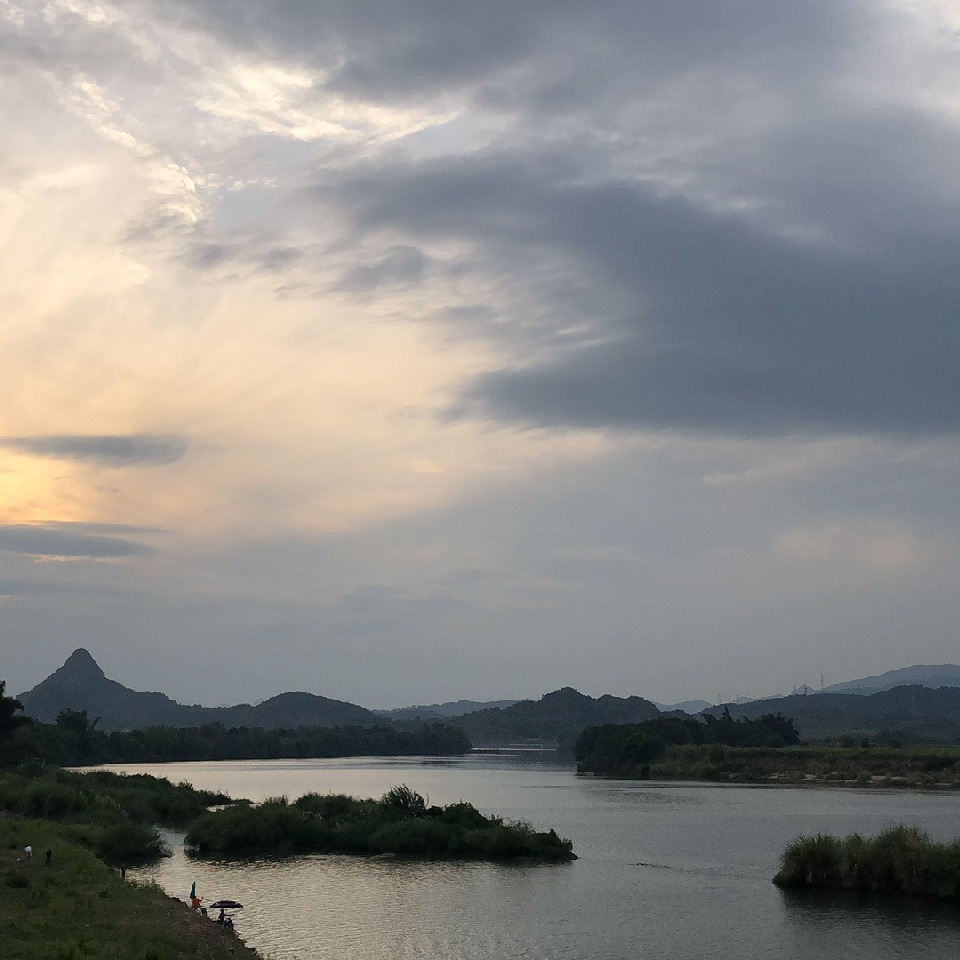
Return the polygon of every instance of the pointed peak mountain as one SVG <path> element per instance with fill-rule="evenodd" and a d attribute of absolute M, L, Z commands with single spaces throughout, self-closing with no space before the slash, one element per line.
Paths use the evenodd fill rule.
<path fill-rule="evenodd" d="M 106 675 L 86 648 L 78 648 L 69 656 L 62 666 L 55 671 L 51 678 L 55 678 L 61 682 L 78 683 L 104 679 Z"/>
<path fill-rule="evenodd" d="M 162 693 L 137 691 L 107 677 L 88 650 L 80 647 L 70 655 L 62 666 L 32 689 L 16 697 L 23 703 L 24 715 L 52 724 L 63 709 L 86 710 L 90 718 L 101 718 L 100 728 L 105 731 L 156 726 L 195 727 L 207 723 L 264 728 L 310 726 L 373 726 L 379 721 L 376 715 L 359 706 L 307 693 L 295 692 L 281 694 L 255 707 L 245 704 L 229 707 L 212 708 L 182 705 Z"/>

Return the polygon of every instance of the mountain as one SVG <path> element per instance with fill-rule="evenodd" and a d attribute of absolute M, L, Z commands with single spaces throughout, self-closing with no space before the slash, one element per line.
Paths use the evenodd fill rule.
<path fill-rule="evenodd" d="M 100 717 L 99 727 L 104 730 L 131 729 L 153 726 L 189 727 L 221 722 L 226 727 L 258 727 L 269 728 L 311 726 L 372 726 L 382 721 L 372 712 L 356 705 L 304 692 L 283 693 L 254 706 L 247 704 L 216 708 L 182 705 L 161 693 L 136 691 L 108 678 L 89 652 L 80 647 L 72 653 L 61 667 L 31 690 L 17 696 L 24 706 L 23 714 L 50 723 L 63 709 L 86 710 L 91 720 Z"/>
<path fill-rule="evenodd" d="M 919 685 L 935 689 L 943 686 L 960 687 L 960 666 L 951 663 L 941 665 L 916 665 L 891 671 L 878 675 L 834 684 L 824 687 L 821 692 L 864 694 L 870 694 L 906 685 Z"/>
<path fill-rule="evenodd" d="M 483 701 L 461 700 L 425 705 L 416 705 L 386 710 L 380 709 L 373 711 L 380 716 L 394 720 L 442 720 L 460 717 L 466 714 L 489 708 L 498 709 L 512 705 L 518 701 L 513 700 Z"/>
<path fill-rule="evenodd" d="M 222 715 L 219 721 L 226 726 L 240 726 L 272 728 L 310 726 L 370 726 L 381 722 L 380 718 L 370 710 L 354 704 L 304 692 L 288 692 L 272 697 L 255 706 L 245 704 L 223 708 L 200 708 L 205 709 L 215 709 Z"/>
<path fill-rule="evenodd" d="M 794 725 L 804 739 L 834 739 L 841 736 L 873 738 L 882 733 L 903 739 L 960 740 L 960 687 L 944 686 L 934 689 L 919 685 L 905 685 L 871 694 L 837 693 L 828 692 L 772 698 L 741 704 L 728 704 L 733 718 L 746 717 L 753 719 L 763 714 L 780 712 L 794 721 Z M 718 716 L 724 707 L 713 707 L 708 712 Z"/>
<path fill-rule="evenodd" d="M 658 702 L 654 703 L 661 712 L 670 712 L 679 711 L 690 714 L 697 714 L 709 709 L 714 705 L 711 702 L 703 700 L 690 700 L 672 704 L 665 704 Z"/>
<path fill-rule="evenodd" d="M 116 729 L 125 727 L 165 725 L 180 726 L 198 725 L 200 721 L 191 714 L 190 720 L 184 720 L 186 711 L 196 711 L 203 708 L 182 706 L 161 693 L 137 692 L 109 679 L 86 649 L 79 648 L 70 655 L 62 666 L 31 690 L 17 695 L 24 707 L 24 715 L 52 723 L 63 709 L 86 710 L 91 719 L 100 716 L 102 729 Z"/>
<path fill-rule="evenodd" d="M 577 735 L 587 726 L 609 723 L 630 723 L 650 719 L 660 715 L 660 711 L 652 702 L 636 696 L 620 698 L 609 695 L 593 698 L 568 687 L 544 695 L 539 701 L 523 700 L 503 708 L 487 708 L 462 716 L 459 722 L 475 745 L 492 746 L 527 740 L 544 741 L 555 741 Z"/>

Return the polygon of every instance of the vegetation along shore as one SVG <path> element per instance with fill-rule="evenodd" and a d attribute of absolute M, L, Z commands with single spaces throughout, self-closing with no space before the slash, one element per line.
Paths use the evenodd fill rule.
<path fill-rule="evenodd" d="M 158 887 L 129 884 L 98 860 L 91 851 L 65 837 L 62 831 L 46 822 L 0 820 L 0 927 L 3 931 L 3 956 L 9 960 L 80 960 L 91 957 L 120 957 L 126 960 L 236 960 L 258 956 L 237 937 L 164 894 Z M 16 859 L 27 841 L 38 851 L 29 862 Z M 44 850 L 53 852 L 49 865 L 45 859 Z"/>
<path fill-rule="evenodd" d="M 187 905 L 167 896 L 157 887 L 130 883 L 99 858 L 90 840 L 91 825 L 18 817 L 5 813 L 0 814 L 0 926 L 3 957 L 7 960 L 84 960 L 95 957 L 151 960 L 255 960 L 259 956 L 231 932 L 191 911 Z M 32 846 L 32 857 L 26 857 L 25 847 Z"/>
<path fill-rule="evenodd" d="M 3 932 L 3 956 L 12 960 L 80 960 L 88 956 L 122 957 L 133 960 L 213 960 L 257 955 L 243 946 L 235 936 L 152 887 L 139 887 L 121 880 L 122 869 L 149 861 L 165 854 L 155 824 L 187 830 L 191 852 L 271 857 L 311 851 L 523 862 L 561 862 L 575 859 L 570 842 L 551 831 L 539 832 L 525 824 L 484 816 L 467 802 L 434 808 L 408 786 L 395 787 L 379 800 L 310 794 L 291 804 L 281 797 L 256 806 L 147 775 L 124 776 L 103 771 L 79 773 L 56 768 L 23 768 L 0 772 L 0 928 Z M 211 813 L 207 807 L 227 803 L 225 808 Z"/>
<path fill-rule="evenodd" d="M 850 747 L 801 745 L 791 720 L 775 714 L 734 720 L 727 712 L 722 717 L 702 723 L 692 719 L 662 718 L 635 724 L 611 724 L 585 729 L 573 746 L 579 772 L 617 778 L 777 784 L 793 784 L 960 789 L 960 745 L 946 744 L 903 747 L 875 746 L 867 742 Z"/>
<path fill-rule="evenodd" d="M 772 881 L 782 888 L 816 888 L 836 890 L 899 893 L 948 899 L 960 899 L 960 839 L 947 844 L 933 842 L 926 833 L 916 828 L 901 825 L 884 831 L 874 838 L 864 838 L 857 834 L 841 838 L 823 834 L 795 839 L 782 853 L 780 869 Z"/>

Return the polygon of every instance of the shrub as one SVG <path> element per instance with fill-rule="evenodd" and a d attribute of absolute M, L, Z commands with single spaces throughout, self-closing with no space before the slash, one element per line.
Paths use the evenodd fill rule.
<path fill-rule="evenodd" d="M 404 855 L 434 856 L 448 852 L 455 843 L 456 830 L 441 822 L 425 819 L 413 819 L 386 824 L 375 831 L 369 838 L 369 847 L 371 851 L 379 853 L 393 853 Z"/>
<path fill-rule="evenodd" d="M 380 801 L 381 806 L 392 812 L 408 817 L 419 817 L 425 813 L 427 804 L 424 798 L 405 784 L 401 784 L 392 788 L 384 794 Z"/>
<path fill-rule="evenodd" d="M 62 819 L 70 815 L 85 811 L 90 805 L 88 796 L 75 786 L 69 786 L 45 779 L 38 779 L 31 783 L 23 793 L 17 806 L 18 811 L 28 816 L 43 819 Z"/>
<path fill-rule="evenodd" d="M 154 829 L 143 824 L 127 820 L 105 829 L 96 844 L 95 853 L 109 865 L 117 867 L 131 866 L 148 862 L 164 855 L 166 851 L 161 839 Z"/>
<path fill-rule="evenodd" d="M 802 837 L 789 844 L 782 855 L 780 869 L 773 882 L 783 887 L 813 887 L 880 892 L 899 892 L 948 898 L 960 896 L 960 841 L 947 845 L 934 843 L 927 834 L 914 827 L 897 826 L 885 830 L 874 839 L 865 839 L 855 834 L 842 839 L 829 836 Z"/>
<path fill-rule="evenodd" d="M 827 835 L 819 834 L 813 837 L 802 837 L 792 842 L 782 854 L 780 870 L 773 881 L 782 887 L 833 887 L 839 884 L 841 873 L 841 843 L 837 838 Z"/>
<path fill-rule="evenodd" d="M 431 814 L 446 823 L 469 829 L 483 827 L 488 823 L 488 818 L 483 815 L 471 803 L 460 801 L 441 808 L 434 807 L 430 809 Z"/>
<path fill-rule="evenodd" d="M 446 807 L 428 807 L 425 799 L 404 784 L 387 792 L 379 801 L 359 800 L 339 795 L 306 794 L 291 805 L 283 798 L 269 800 L 256 807 L 233 806 L 201 816 L 192 824 L 185 841 L 193 853 L 239 853 L 266 851 L 272 854 L 303 852 L 390 853 L 411 856 L 446 856 L 500 860 L 521 857 L 555 860 L 573 860 L 572 845 L 552 832 L 538 833 L 525 823 L 508 825 L 498 818 L 484 816 L 470 804 L 462 801 Z"/>

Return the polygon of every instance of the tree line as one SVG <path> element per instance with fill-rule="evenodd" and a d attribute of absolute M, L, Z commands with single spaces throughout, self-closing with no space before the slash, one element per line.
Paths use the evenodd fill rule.
<path fill-rule="evenodd" d="M 641 777 L 648 775 L 650 764 L 664 756 L 671 747 L 713 744 L 734 747 L 784 747 L 798 744 L 800 739 L 792 721 L 781 714 L 767 714 L 755 719 L 740 718 L 735 721 L 726 707 L 720 718 L 706 713 L 701 720 L 690 717 L 663 717 L 632 724 L 608 724 L 586 728 L 575 741 L 574 754 L 580 772 L 589 772 L 606 776 Z"/>
<path fill-rule="evenodd" d="M 99 730 L 97 718 L 90 718 L 85 710 L 63 710 L 51 725 L 17 715 L 22 706 L 14 698 L 4 696 L 4 683 L 0 680 L 0 761 L 5 765 L 37 762 L 64 765 L 179 761 L 325 758 L 346 756 L 461 755 L 471 751 L 471 743 L 461 727 L 445 722 L 426 722 L 416 729 L 400 730 L 390 726 L 305 727 L 270 729 L 251 727 L 226 727 L 220 723 L 188 728 L 158 726 L 110 733 Z"/>

